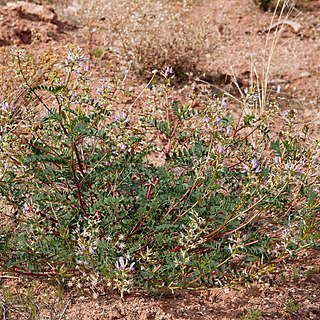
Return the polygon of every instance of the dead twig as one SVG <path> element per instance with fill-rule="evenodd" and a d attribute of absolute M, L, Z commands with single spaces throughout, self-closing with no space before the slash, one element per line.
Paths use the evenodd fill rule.
<path fill-rule="evenodd" d="M 262 33 L 268 33 L 273 30 L 278 28 L 284 25 L 288 25 L 289 26 L 293 29 L 295 33 L 298 33 L 301 28 L 301 24 L 290 20 L 284 19 L 286 20 L 281 20 L 276 22 L 276 23 L 271 24 L 269 27 L 265 28 L 260 31 Z"/>

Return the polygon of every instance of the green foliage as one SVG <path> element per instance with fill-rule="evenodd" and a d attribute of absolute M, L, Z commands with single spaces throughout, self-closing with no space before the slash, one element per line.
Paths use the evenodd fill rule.
<path fill-rule="evenodd" d="M 253 307 L 251 308 L 246 310 L 242 316 L 241 317 L 242 320 L 257 320 L 261 319 L 262 313 L 260 310 L 255 307 Z"/>
<path fill-rule="evenodd" d="M 103 56 L 104 52 L 102 48 L 98 47 L 95 47 L 97 48 L 93 48 L 90 52 L 90 55 L 93 57 L 97 58 L 101 58 Z"/>
<path fill-rule="evenodd" d="M 303 9 L 304 7 L 305 0 L 253 0 L 254 3 L 258 6 L 264 11 L 276 11 L 277 13 L 281 13 L 281 11 L 287 12 L 292 10 L 294 8 L 298 8 Z"/>
<path fill-rule="evenodd" d="M 285 303 L 285 307 L 288 313 L 295 313 L 301 309 L 301 305 L 297 303 L 296 302 L 294 298 L 290 297 L 289 296 Z"/>
<path fill-rule="evenodd" d="M 265 11 L 267 11 L 269 8 L 269 6 L 272 0 L 254 0 L 254 3 L 258 5 L 260 7 Z"/>
<path fill-rule="evenodd" d="M 164 79 L 155 85 L 163 100 L 150 97 L 150 104 L 155 103 L 154 107 L 142 114 L 139 120 L 123 110 L 117 109 L 115 95 L 122 93 L 115 83 L 103 83 L 96 94 L 96 89 L 91 89 L 82 51 L 69 52 L 63 67 L 65 71 L 56 74 L 51 83 L 29 88 L 27 95 L 36 112 L 16 125 L 14 130 L 5 124 L 12 110 L 6 105 L 1 109 L 1 131 L 0 195 L 7 208 L 8 219 L 16 222 L 0 229 L 1 268 L 8 271 L 52 277 L 73 286 L 76 279 L 88 274 L 120 291 L 121 296 L 133 286 L 152 290 L 185 288 L 218 284 L 265 273 L 275 260 L 279 261 L 288 254 L 292 255 L 319 242 L 318 231 L 315 216 L 319 209 L 318 142 L 309 137 L 306 129 L 302 135 L 295 128 L 296 112 L 290 111 L 281 117 L 287 132 L 281 137 L 275 136 L 269 128 L 268 116 L 245 115 L 237 119 L 229 113 L 225 98 L 216 97 L 202 109 L 193 109 L 189 104 L 170 99 L 172 74 L 164 73 Z M 280 232 L 273 234 L 270 224 Z M 153 137 L 158 137 L 163 142 L 157 143 Z M 22 126 L 26 134 L 18 134 Z"/>

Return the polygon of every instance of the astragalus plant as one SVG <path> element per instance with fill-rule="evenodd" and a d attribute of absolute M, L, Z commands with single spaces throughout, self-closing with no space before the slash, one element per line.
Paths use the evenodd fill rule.
<path fill-rule="evenodd" d="M 1 105 L 1 133 L 0 192 L 2 204 L 0 238 L 0 264 L 2 271 L 53 278 L 70 286 L 90 277 L 94 286 L 104 283 L 124 293 L 134 286 L 151 290 L 188 288 L 225 283 L 239 279 L 257 277 L 275 269 L 276 264 L 295 254 L 303 248 L 319 245 L 319 224 L 316 216 L 319 210 L 319 154 L 318 141 L 305 125 L 301 130 L 296 125 L 297 113 L 291 110 L 283 114 L 273 107 L 260 116 L 251 114 L 247 102 L 260 97 L 258 91 L 253 98 L 251 89 L 242 102 L 225 97 L 211 96 L 205 92 L 191 97 L 183 97 L 184 103 L 172 98 L 174 89 L 171 84 L 175 72 L 171 67 L 154 77 L 154 85 L 142 99 L 145 111 L 139 115 L 128 112 L 121 100 L 126 93 L 123 85 L 111 79 L 102 81 L 97 88 L 98 79 L 91 79 L 84 54 L 78 49 L 69 52 L 61 68 L 54 71 L 50 81 L 37 86 L 26 85 L 26 95 L 34 113 L 16 121 L 11 118 L 11 101 L 3 101 Z M 245 111 L 233 116 L 230 110 L 234 107 Z M 27 72 L 20 63 L 22 73 Z"/>

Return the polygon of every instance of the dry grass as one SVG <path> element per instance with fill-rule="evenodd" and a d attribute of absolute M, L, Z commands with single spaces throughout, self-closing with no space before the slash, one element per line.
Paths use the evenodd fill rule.
<path fill-rule="evenodd" d="M 204 60 L 206 53 L 211 51 L 215 44 L 216 35 L 209 32 L 206 17 L 197 15 L 193 7 L 188 3 L 192 1 L 169 1 L 147 0 L 99 1 L 78 1 L 64 8 L 61 13 L 67 16 L 71 17 L 75 11 L 81 12 L 81 22 L 92 25 L 97 25 L 98 31 L 104 41 L 104 47 L 114 52 L 122 62 L 130 62 L 136 71 L 141 74 L 170 65 L 179 73 L 198 70 L 200 62 Z"/>

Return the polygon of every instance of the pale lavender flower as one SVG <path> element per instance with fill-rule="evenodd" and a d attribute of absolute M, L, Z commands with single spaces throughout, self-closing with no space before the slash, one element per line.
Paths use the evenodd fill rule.
<path fill-rule="evenodd" d="M 303 159 L 298 165 L 296 168 L 296 172 L 300 174 L 304 173 L 305 162 Z"/>
<path fill-rule="evenodd" d="M 285 168 L 289 170 L 294 170 L 294 164 L 290 162 L 285 164 Z"/>
<path fill-rule="evenodd" d="M 221 143 L 218 143 L 217 147 L 218 149 L 218 151 L 220 154 L 224 152 L 225 150 Z"/>
<path fill-rule="evenodd" d="M 125 270 L 126 264 L 126 263 L 123 257 L 120 257 L 118 261 L 116 261 L 115 266 L 117 269 L 122 271 Z"/>
<path fill-rule="evenodd" d="M 252 169 L 255 170 L 256 173 L 260 173 L 262 170 L 256 159 L 254 159 L 256 158 L 252 159 L 251 164 L 252 162 Z"/>
<path fill-rule="evenodd" d="M 226 97 L 225 96 L 222 100 L 222 106 L 226 109 L 228 109 L 228 105 L 227 101 L 228 101 Z"/>
<path fill-rule="evenodd" d="M 79 50 L 68 51 L 67 56 L 64 63 L 65 67 L 73 67 L 75 71 L 78 71 L 79 73 L 79 68 L 81 68 L 83 67 L 86 60 L 85 56 L 82 53 L 81 49 L 77 49 Z"/>
<path fill-rule="evenodd" d="M 89 253 L 92 254 L 94 253 L 94 250 L 90 244 L 89 249 Z"/>
<path fill-rule="evenodd" d="M 116 114 L 112 117 L 114 117 L 114 121 L 116 122 L 123 121 L 121 122 L 126 122 L 127 120 L 127 116 L 125 112 L 122 112 L 120 115 Z"/>
<path fill-rule="evenodd" d="M 121 271 L 127 270 L 126 269 L 131 272 L 135 270 L 134 269 L 135 262 L 132 263 L 128 266 L 128 261 L 128 260 L 122 257 L 120 257 L 118 261 L 116 261 L 115 265 L 116 269 L 117 269 Z M 129 267 L 127 269 L 127 266 Z"/>
<path fill-rule="evenodd" d="M 84 254 L 83 253 L 85 250 L 85 246 L 82 244 L 80 244 L 78 249 L 78 253 L 80 254 Z"/>
<path fill-rule="evenodd" d="M 280 157 L 279 156 L 275 156 L 274 159 L 274 164 L 279 164 L 280 162 Z"/>
<path fill-rule="evenodd" d="M 232 131 L 232 127 L 231 126 L 227 126 L 226 130 L 226 134 L 229 136 L 230 135 Z"/>
<path fill-rule="evenodd" d="M 22 209 L 22 213 L 23 211 L 24 213 L 29 211 L 30 209 L 29 205 L 26 203 L 25 202 Z"/>
<path fill-rule="evenodd" d="M 134 267 L 135 263 L 134 261 L 133 263 L 131 263 L 129 267 L 129 271 L 133 272 L 135 269 Z"/>
<path fill-rule="evenodd" d="M 6 101 L 5 101 L 1 103 L 1 108 L 4 112 L 5 111 L 9 110 L 10 106 L 8 102 Z"/>
<path fill-rule="evenodd" d="M 66 64 L 68 64 L 73 62 L 73 56 L 71 51 L 69 50 L 67 53 L 66 62 L 65 60 Z"/>
<path fill-rule="evenodd" d="M 245 165 L 243 166 L 244 170 L 242 171 L 240 171 L 244 173 L 247 172 L 247 173 L 250 172 L 250 169 L 248 165 Z"/>
<path fill-rule="evenodd" d="M 107 87 L 105 83 L 104 83 L 100 86 L 102 87 L 97 89 L 97 94 L 101 95 L 106 89 Z"/>
<path fill-rule="evenodd" d="M 174 70 L 172 66 L 168 66 L 165 70 L 165 74 L 164 72 L 165 77 L 171 76 L 174 75 Z"/>
<path fill-rule="evenodd" d="M 256 173 L 261 173 L 262 170 L 260 166 L 258 166 L 255 170 Z"/>
<path fill-rule="evenodd" d="M 252 162 L 252 167 L 255 168 L 258 166 L 257 160 L 255 159 L 256 158 L 252 159 L 251 164 Z"/>
<path fill-rule="evenodd" d="M 221 122 L 221 118 L 217 116 L 213 124 L 216 125 L 217 125 Z"/>

